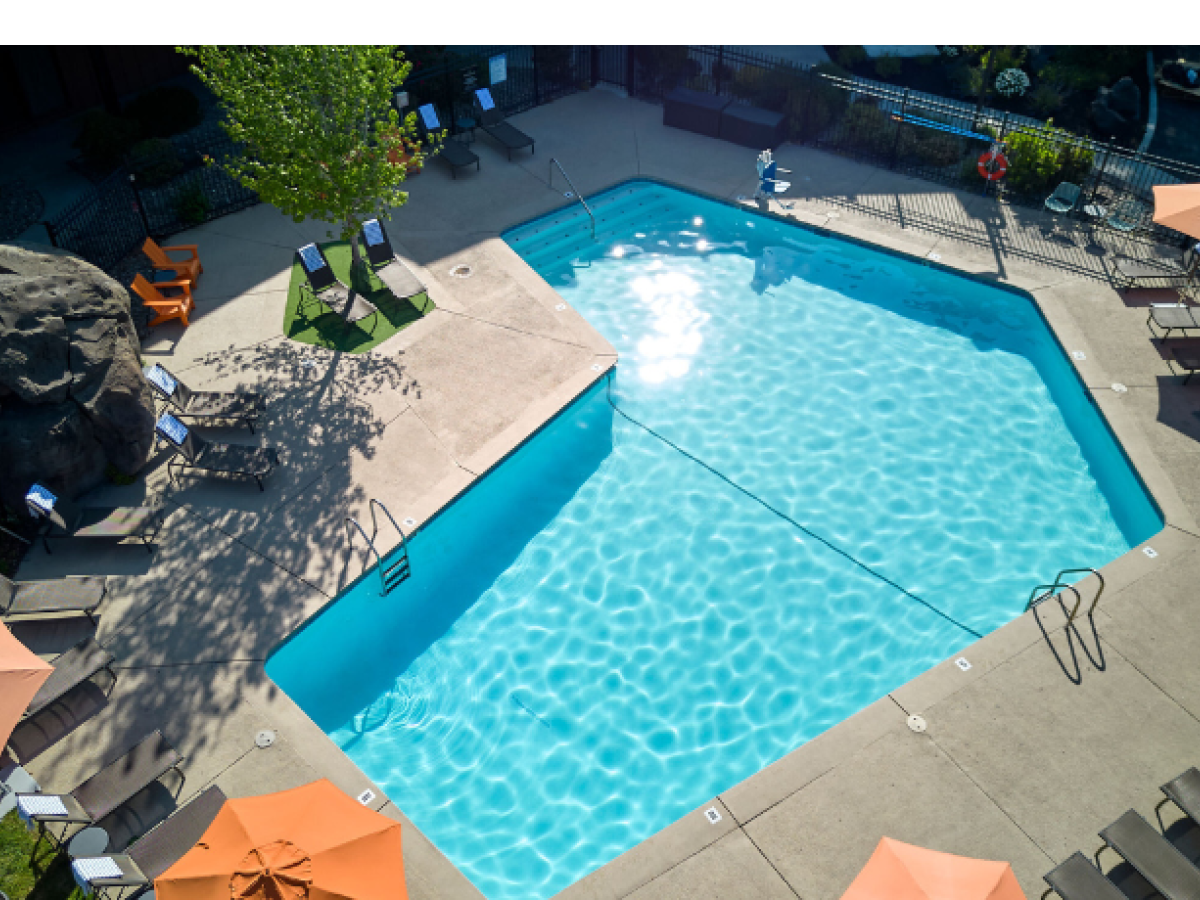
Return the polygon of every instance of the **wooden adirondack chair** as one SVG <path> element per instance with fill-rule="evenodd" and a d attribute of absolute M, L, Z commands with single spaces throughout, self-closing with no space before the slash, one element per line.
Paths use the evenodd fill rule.
<path fill-rule="evenodd" d="M 177 279 L 186 278 L 195 283 L 204 269 L 198 257 L 198 247 L 194 245 L 185 245 L 161 247 L 148 237 L 143 245 L 143 251 L 151 261 L 153 266 L 157 270 L 173 270 Z M 189 252 L 189 258 L 181 261 L 172 260 L 167 255 L 167 251 Z"/>
<path fill-rule="evenodd" d="M 148 325 L 153 326 L 174 318 L 182 319 L 184 325 L 189 326 L 188 313 L 195 308 L 191 293 L 191 283 L 187 278 L 181 278 L 173 281 L 154 284 L 146 280 L 142 274 L 136 275 L 131 287 L 141 298 L 145 306 L 155 312 L 156 316 Z M 160 289 L 176 289 L 183 293 L 170 296 L 165 296 Z"/>

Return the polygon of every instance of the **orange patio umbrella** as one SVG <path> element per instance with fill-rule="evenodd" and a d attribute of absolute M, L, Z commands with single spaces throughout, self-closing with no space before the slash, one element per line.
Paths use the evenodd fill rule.
<path fill-rule="evenodd" d="M 1181 232 L 1195 238 L 1200 238 L 1200 184 L 1153 186 L 1155 205 L 1153 220 L 1157 223 Z"/>
<path fill-rule="evenodd" d="M 0 750 L 6 744 L 14 728 L 20 721 L 30 702 L 53 671 L 53 666 L 41 660 L 12 635 L 4 625 L 0 622 Z"/>
<path fill-rule="evenodd" d="M 879 843 L 870 859 L 843 896 L 841 900 L 1026 900 L 1009 863 L 974 859 L 919 847 L 885 837 Z"/>
<path fill-rule="evenodd" d="M 227 801 L 195 847 L 154 881 L 157 900 L 406 900 L 400 824 L 363 806 L 324 779 L 295 789 L 267 795 Z"/>

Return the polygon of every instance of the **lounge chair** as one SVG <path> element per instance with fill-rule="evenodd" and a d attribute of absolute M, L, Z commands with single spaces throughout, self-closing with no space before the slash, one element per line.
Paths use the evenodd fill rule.
<path fill-rule="evenodd" d="M 1135 200 L 1124 200 L 1117 204 L 1107 218 L 1107 224 L 1115 230 L 1126 233 L 1134 231 L 1141 225 L 1146 213 L 1146 206 Z"/>
<path fill-rule="evenodd" d="M 121 870 L 118 876 L 85 879 L 90 887 L 103 891 L 110 888 L 120 888 L 119 896 L 123 895 L 126 888 L 133 888 L 135 897 L 194 847 L 212 823 L 227 799 L 220 788 L 214 785 L 209 787 L 150 831 L 126 848 L 124 853 L 106 855 Z M 86 870 L 87 865 L 80 867 L 77 860 L 71 864 L 76 871 L 76 878 L 80 881 L 80 868 Z"/>
<path fill-rule="evenodd" d="M 131 285 L 132 290 L 142 299 L 144 305 L 157 315 L 148 324 L 154 326 L 174 318 L 181 319 L 185 327 L 189 325 L 188 315 L 194 308 L 194 301 L 191 294 L 191 282 L 185 278 L 152 284 L 139 273 L 134 279 Z M 181 292 L 170 297 L 163 293 L 163 289 Z"/>
<path fill-rule="evenodd" d="M 1183 252 L 1181 261 L 1165 260 L 1140 260 L 1118 259 L 1115 264 L 1115 273 L 1122 281 L 1121 289 L 1128 289 L 1144 281 L 1159 282 L 1166 281 L 1168 286 L 1186 284 L 1197 270 L 1197 264 L 1200 260 L 1200 253 L 1197 249 L 1197 245 L 1189 245 Z"/>
<path fill-rule="evenodd" d="M 480 168 L 480 158 L 461 142 L 446 134 L 435 156 L 444 161 L 451 167 L 452 177 L 456 179 L 457 170 L 475 164 L 478 172 Z M 423 134 L 427 138 L 429 133 L 443 130 L 433 104 L 427 104 L 418 108 L 418 118 Z"/>
<path fill-rule="evenodd" d="M 1078 202 L 1082 192 L 1080 187 L 1072 183 L 1062 182 L 1056 187 L 1054 191 L 1044 202 L 1045 209 L 1055 214 L 1053 221 L 1053 231 L 1057 230 L 1059 221 L 1058 216 L 1069 214 L 1075 207 Z"/>
<path fill-rule="evenodd" d="M 1159 816 L 1161 808 L 1168 803 L 1172 803 L 1194 822 L 1200 825 L 1200 770 L 1193 767 L 1171 781 L 1161 786 L 1160 790 L 1164 794 L 1164 798 L 1155 806 L 1155 814 Z"/>
<path fill-rule="evenodd" d="M 1166 340 L 1173 330 L 1183 331 L 1200 328 L 1200 321 L 1195 317 L 1193 308 L 1188 306 L 1170 305 L 1151 305 L 1147 325 L 1153 336 Z M 1161 337 L 1154 332 L 1154 324 L 1165 330 Z"/>
<path fill-rule="evenodd" d="M 1050 887 L 1042 894 L 1042 900 L 1052 893 L 1056 893 L 1065 900 L 1128 900 L 1125 894 L 1121 891 L 1094 865 L 1081 852 L 1076 851 L 1073 855 L 1043 877 Z"/>
<path fill-rule="evenodd" d="M 153 542 L 161 528 L 164 518 L 162 506 L 136 507 L 103 507 L 81 506 L 65 499 L 56 497 L 39 484 L 34 484 L 26 497 L 30 514 L 41 521 L 41 534 L 46 552 L 51 553 L 47 538 L 52 537 L 124 539 L 135 536 L 142 541 L 149 552 L 153 551 Z M 29 499 L 35 494 L 52 498 L 49 506 L 35 506 Z"/>
<path fill-rule="evenodd" d="M 529 147 L 534 152 L 534 139 L 508 123 L 497 107 L 488 88 L 476 89 L 474 102 L 481 126 L 486 133 L 505 147 L 510 161 L 513 150 Z"/>
<path fill-rule="evenodd" d="M 378 309 L 371 302 L 346 286 L 337 279 L 323 252 L 314 242 L 297 249 L 296 255 L 307 278 L 300 288 L 302 307 L 306 293 L 314 300 L 323 303 L 349 325 L 378 313 Z"/>
<path fill-rule="evenodd" d="M 1200 897 L 1200 872 L 1181 852 L 1156 830 L 1137 812 L 1131 809 L 1099 833 L 1104 843 L 1096 852 L 1097 866 L 1103 849 L 1113 849 L 1167 900 L 1193 900 Z"/>
<path fill-rule="evenodd" d="M 106 593 L 106 579 L 102 576 L 78 576 L 45 581 L 25 582 L 15 582 L 0 574 L 0 613 L 5 619 L 26 616 L 38 616 L 51 613 L 81 612 L 94 622 L 93 612 L 101 603 Z"/>
<path fill-rule="evenodd" d="M 245 423 L 253 435 L 255 423 L 266 405 L 261 394 L 250 392 L 196 392 L 189 388 L 158 363 L 144 368 L 143 373 L 156 395 L 172 406 L 176 417 L 206 420 L 231 420 Z"/>
<path fill-rule="evenodd" d="M 377 219 L 372 219 L 363 223 L 361 235 L 362 242 L 366 249 L 368 261 L 376 275 L 397 299 L 407 299 L 426 292 L 426 287 L 416 276 L 395 254 L 383 224 Z"/>
<path fill-rule="evenodd" d="M 175 451 L 168 462 L 168 472 L 173 482 L 175 466 L 181 471 L 193 469 L 208 473 L 235 474 L 255 478 L 260 490 L 265 490 L 262 479 L 269 475 L 280 462 L 276 448 L 224 443 L 210 443 L 202 439 L 169 413 L 163 413 L 156 424 L 156 432 L 166 440 Z"/>
<path fill-rule="evenodd" d="M 143 252 L 151 261 L 152 267 L 157 271 L 173 271 L 177 279 L 186 279 L 194 284 L 198 280 L 203 268 L 198 256 L 198 247 L 194 245 L 185 245 L 161 247 L 152 239 L 147 237 L 142 248 Z M 188 259 L 177 261 L 169 258 L 166 252 L 185 252 L 189 254 Z"/>
<path fill-rule="evenodd" d="M 72 825 L 88 826 L 101 819 L 171 770 L 179 771 L 183 758 L 156 729 L 120 757 L 111 761 L 95 774 L 67 794 L 55 795 L 17 793 L 17 809 L 22 818 L 39 826 L 53 841 L 61 845 Z M 34 804 L 53 804 L 56 800 L 60 811 L 56 813 L 34 808 Z M 64 825 L 62 832 L 56 835 L 47 827 L 56 824 Z"/>
<path fill-rule="evenodd" d="M 66 651 L 53 661 L 53 671 L 33 698 L 25 712 L 25 717 L 30 717 L 54 703 L 76 687 L 89 680 L 101 671 L 106 671 L 115 679 L 112 667 L 115 658 L 92 638 L 87 638 Z"/>
<path fill-rule="evenodd" d="M 1175 364 L 1187 372 L 1182 383 L 1186 385 L 1194 374 L 1200 370 L 1200 348 L 1192 347 L 1188 348 L 1172 347 L 1171 351 Z"/>

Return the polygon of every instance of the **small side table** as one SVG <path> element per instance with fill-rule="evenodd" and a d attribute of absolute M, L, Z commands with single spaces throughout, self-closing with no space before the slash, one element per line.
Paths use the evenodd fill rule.
<path fill-rule="evenodd" d="M 108 847 L 109 835 L 102 827 L 92 826 L 82 830 L 72 837 L 67 847 L 68 854 L 71 858 L 94 857 L 102 855 Z"/>

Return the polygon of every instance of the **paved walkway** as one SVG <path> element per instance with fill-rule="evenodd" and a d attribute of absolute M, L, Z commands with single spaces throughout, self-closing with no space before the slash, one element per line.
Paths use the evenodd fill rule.
<path fill-rule="evenodd" d="M 266 677 L 263 665 L 269 650 L 361 573 L 368 560 L 342 543 L 343 516 L 364 513 L 369 497 L 381 498 L 399 518 L 427 519 L 615 363 L 614 351 L 498 238 L 501 231 L 562 204 L 561 185 L 548 186 L 548 159 L 558 157 L 584 195 L 641 174 L 730 199 L 753 192 L 753 151 L 661 126 L 662 109 L 597 89 L 524 113 L 516 124 L 538 138 L 537 155 L 509 161 L 481 135 L 482 171 L 453 179 L 437 164 L 411 182 L 411 200 L 388 230 L 429 287 L 439 309 L 369 355 L 349 356 L 291 343 L 280 334 L 291 253 L 300 242 L 324 237 L 325 226 L 293 223 L 265 205 L 206 225 L 179 238 L 199 245 L 206 269 L 192 326 L 161 325 L 143 349 L 146 360 L 162 360 L 194 388 L 250 386 L 272 397 L 260 436 L 230 430 L 227 437 L 279 445 L 285 462 L 261 494 L 250 484 L 188 479 L 171 486 L 159 456 L 136 485 L 97 491 L 100 501 L 163 498 L 171 512 L 156 551 L 60 541 L 51 557 L 36 548 L 22 566 L 23 579 L 96 571 L 113 576 L 96 635 L 118 657 L 116 683 L 81 692 L 20 729 L 16 743 L 45 788 L 68 789 L 152 728 L 158 727 L 188 756 L 181 802 L 214 782 L 232 796 L 263 793 L 327 776 L 352 795 L 374 789 L 373 807 L 408 821 Z M 967 649 L 968 672 L 947 661 L 684 818 L 564 892 L 563 897 L 838 897 L 882 834 L 954 852 L 1012 861 L 1027 895 L 1040 895 L 1040 875 L 1076 849 L 1094 850 L 1097 832 L 1131 805 L 1150 816 L 1159 784 L 1200 760 L 1200 666 L 1193 651 L 1200 628 L 1195 603 L 1200 582 L 1200 388 L 1181 386 L 1145 329 L 1145 304 L 1170 292 L 1115 292 L 1107 278 L 1118 246 L 1080 231 L 1050 238 L 1044 216 L 804 149 L 785 145 L 777 155 L 794 178 L 792 217 L 1032 292 L 1066 349 L 1085 354 L 1076 367 L 1163 509 L 1168 525 L 1162 533 L 1104 570 L 1108 586 L 1094 616 L 1068 629 L 1051 603 Z M 411 894 L 416 899 L 478 897 L 466 879 L 409 823 L 404 856 Z M 78 619 L 13 628 L 40 653 L 56 653 L 90 631 Z M 138 801 L 148 815 L 169 799 L 150 791 Z M 904 724 L 911 713 L 925 717 L 929 730 L 917 735 Z M 254 735 L 267 728 L 278 733 L 273 746 L 257 749 Z M 474 269 L 469 280 L 448 275 L 461 262 Z M 722 817 L 714 826 L 699 812 L 714 805 Z"/>

